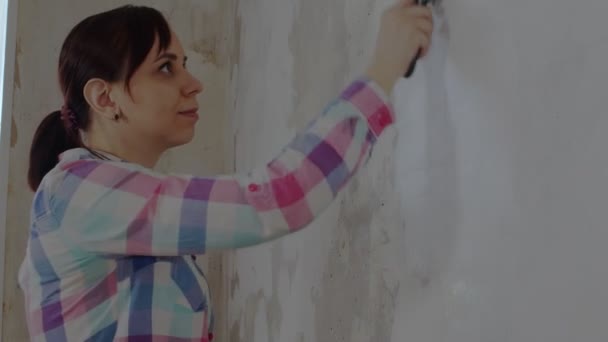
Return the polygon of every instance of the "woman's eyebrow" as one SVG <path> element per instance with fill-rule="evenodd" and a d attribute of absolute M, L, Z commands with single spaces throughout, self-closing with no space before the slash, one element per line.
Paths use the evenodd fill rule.
<path fill-rule="evenodd" d="M 167 58 L 174 61 L 178 59 L 177 55 L 173 53 L 167 52 L 163 52 L 165 53 L 160 54 L 155 61 L 155 62 L 160 60 L 164 58 Z M 188 58 L 187 56 L 184 56 L 183 61 L 186 62 Z"/>

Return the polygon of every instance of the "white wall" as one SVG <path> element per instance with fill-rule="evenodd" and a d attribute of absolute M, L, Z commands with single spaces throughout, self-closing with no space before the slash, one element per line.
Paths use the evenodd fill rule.
<path fill-rule="evenodd" d="M 608 68 L 606 64 L 608 53 L 608 3 L 604 0 L 511 0 L 444 0 L 450 38 L 443 65 L 432 65 L 435 80 L 426 80 L 419 75 L 408 84 L 410 105 L 404 139 L 410 145 L 395 152 L 391 133 L 382 140 L 370 162 L 322 218 L 306 230 L 276 242 L 236 252 L 228 265 L 230 341 L 400 341 L 433 342 L 608 341 L 608 262 L 608 148 Z M 362 69 L 380 9 L 390 1 L 252 0 L 240 3 L 239 12 L 243 22 L 235 120 L 237 169 L 244 170 L 271 156 L 331 98 L 348 79 Z M 393 174 L 394 153 L 402 153 L 408 174 L 399 175 L 409 191 L 397 194 Z"/>
<path fill-rule="evenodd" d="M 446 0 L 450 39 L 445 72 L 447 110 L 443 113 L 427 113 L 427 132 L 443 132 L 444 136 L 429 136 L 426 145 L 443 141 L 445 134 L 454 138 L 450 145 L 436 146 L 438 170 L 442 160 L 456 161 L 453 179 L 456 205 L 449 205 L 452 222 L 447 233 L 430 224 L 445 212 L 432 200 L 433 213 L 425 213 L 411 193 L 405 195 L 411 205 L 410 213 L 415 219 L 412 237 L 422 239 L 424 245 L 444 247 L 420 259 L 429 266 L 437 262 L 443 266 L 429 272 L 430 285 L 418 293 L 400 292 L 399 325 L 393 329 L 393 335 L 419 341 L 607 341 L 608 296 L 604 294 L 608 281 L 607 251 L 604 243 L 608 237 L 608 193 L 607 114 L 608 69 L 605 64 L 608 51 L 608 24 L 604 18 L 608 10 L 607 1 L 591 0 L 577 2 L 558 0 L 516 1 Z M 418 248 L 416 239 L 406 243 L 410 250 Z M 434 197 L 432 192 L 422 191 L 425 196 Z M 406 271 L 415 267 L 406 262 Z M 445 182 L 447 174 L 437 180 Z"/>

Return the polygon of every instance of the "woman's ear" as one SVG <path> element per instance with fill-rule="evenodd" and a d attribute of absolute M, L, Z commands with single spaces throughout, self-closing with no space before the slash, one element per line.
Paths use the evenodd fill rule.
<path fill-rule="evenodd" d="M 86 83 L 83 90 L 83 94 L 87 102 L 93 111 L 108 119 L 113 120 L 115 116 L 119 111 L 119 108 L 116 102 L 110 97 L 111 87 L 109 83 L 99 78 L 93 78 Z"/>

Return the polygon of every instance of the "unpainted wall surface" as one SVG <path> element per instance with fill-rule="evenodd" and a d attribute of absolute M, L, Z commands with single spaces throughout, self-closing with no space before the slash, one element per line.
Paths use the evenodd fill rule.
<path fill-rule="evenodd" d="M 400 286 L 394 271 L 385 267 L 384 260 L 395 260 L 399 254 L 402 231 L 397 197 L 393 187 L 392 149 L 395 130 L 385 135 L 376 147 L 370 162 L 317 221 L 306 229 L 277 241 L 238 251 L 229 257 L 226 266 L 229 289 L 229 341 L 390 341 L 396 305 Z M 348 82 L 363 73 L 371 54 L 380 12 L 389 1 L 360 1 L 263 0 L 240 2 L 238 9 L 242 22 L 240 55 L 236 83 L 236 106 L 234 122 L 237 170 L 244 171 L 274 157 L 296 132 L 317 116 Z"/>
<path fill-rule="evenodd" d="M 378 145 L 370 161 L 319 220 L 306 229 L 284 239 L 233 253 L 226 266 L 229 288 L 229 341 L 400 341 L 433 342 L 606 341 L 608 337 L 607 255 L 608 189 L 608 122 L 607 109 L 608 69 L 605 64 L 608 53 L 608 2 L 601 0 L 574 1 L 563 0 L 511 1 L 492 0 L 444 0 L 448 40 L 443 65 L 426 65 L 435 71 L 432 80 L 418 73 L 405 86 L 405 137 L 406 147 L 395 151 L 395 134 L 387 134 Z M 378 13 L 389 1 L 253 0 L 239 3 L 242 26 L 235 120 L 237 170 L 245 170 L 271 158 L 363 67 L 371 47 Z M 401 154 L 407 173 L 395 175 L 396 154 Z"/>
<path fill-rule="evenodd" d="M 5 260 L 6 266 L 4 302 L 3 306 L 5 321 L 2 341 L 19 342 L 28 340 L 24 321 L 22 292 L 17 286 L 17 272 L 25 250 L 32 194 L 27 187 L 27 159 L 32 136 L 40 120 L 48 113 L 59 108 L 62 104 L 56 77 L 58 55 L 63 40 L 72 26 L 89 15 L 129 3 L 153 6 L 163 12 L 180 38 L 186 52 L 189 56 L 189 69 L 204 82 L 205 91 L 199 98 L 201 119 L 197 125 L 197 136 L 190 144 L 168 152 L 158 165 L 159 170 L 208 175 L 224 172 L 232 167 L 232 139 L 226 139 L 230 118 L 226 113 L 233 101 L 229 85 L 234 55 L 238 44 L 234 28 L 235 2 L 231 0 L 193 1 L 83 1 L 61 0 L 49 2 L 30 0 L 20 0 L 18 11 L 18 32 L 10 154 L 9 197 Z M 207 264 L 214 300 L 222 298 L 220 255 L 213 254 L 200 262 Z M 223 321 L 220 311 L 217 319 Z"/>

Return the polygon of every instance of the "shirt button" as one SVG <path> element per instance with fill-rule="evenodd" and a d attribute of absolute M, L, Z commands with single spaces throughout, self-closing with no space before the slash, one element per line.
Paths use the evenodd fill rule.
<path fill-rule="evenodd" d="M 250 184 L 248 188 L 249 190 L 249 191 L 253 192 L 257 192 L 259 190 L 259 186 L 256 184 L 252 184 L 254 183 Z"/>

